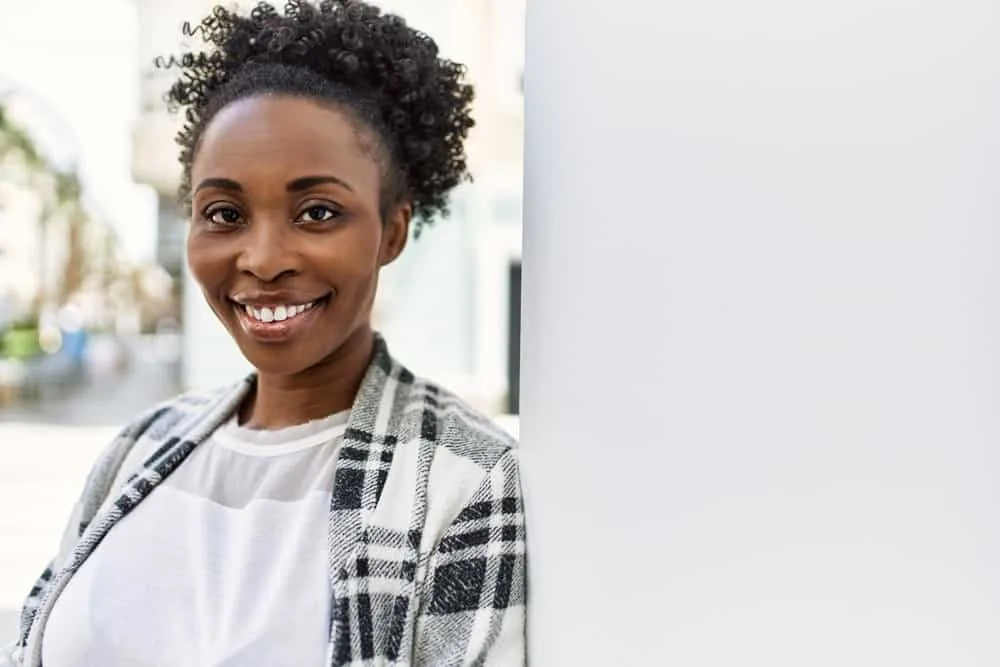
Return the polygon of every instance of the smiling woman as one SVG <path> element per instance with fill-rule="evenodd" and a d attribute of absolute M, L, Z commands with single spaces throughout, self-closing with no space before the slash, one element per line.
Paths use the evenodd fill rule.
<path fill-rule="evenodd" d="M 403 253 L 408 238 L 447 211 L 447 195 L 467 175 L 464 148 L 472 96 L 461 66 L 440 58 L 433 40 L 361 1 L 290 2 L 282 13 L 262 3 L 246 16 L 218 8 L 188 34 L 202 35 L 210 48 L 162 63 L 182 71 L 168 98 L 188 120 L 179 137 L 184 178 L 181 195 L 191 207 L 187 261 L 208 303 L 256 371 L 249 378 L 214 392 L 186 395 L 150 411 L 123 430 L 95 465 L 57 555 L 25 603 L 20 641 L 8 654 L 15 664 L 52 667 L 137 664 L 150 665 L 519 665 L 525 660 L 525 540 L 516 446 L 505 433 L 440 386 L 416 377 L 390 355 L 385 341 L 371 327 L 371 312 L 381 269 Z"/>
<path fill-rule="evenodd" d="M 338 390 L 326 393 L 318 405 L 286 400 L 273 407 L 268 390 L 261 392 L 249 423 L 268 428 L 293 425 L 351 406 L 357 387 L 342 381 L 349 376 L 358 379 L 371 354 L 372 333 L 368 325 L 380 268 L 397 258 L 405 245 L 413 204 L 394 193 L 392 207 L 382 207 L 382 169 L 370 147 L 378 140 L 374 132 L 350 116 L 351 112 L 310 98 L 266 94 L 241 98 L 219 111 L 200 136 L 190 169 L 192 221 L 188 239 L 189 264 L 212 309 L 227 327 L 248 360 L 260 371 L 261 388 L 274 381 L 280 387 L 292 375 Z M 289 307 L 310 306 L 298 319 L 287 320 Z M 274 317 L 283 310 L 287 318 Z"/>

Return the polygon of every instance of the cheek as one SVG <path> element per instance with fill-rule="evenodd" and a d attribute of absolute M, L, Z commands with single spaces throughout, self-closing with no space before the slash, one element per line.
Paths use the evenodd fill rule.
<path fill-rule="evenodd" d="M 210 289 L 224 279 L 226 262 L 217 244 L 211 243 L 196 231 L 190 231 L 187 240 L 187 263 L 195 280 L 205 289 Z"/>
<path fill-rule="evenodd" d="M 342 297 L 346 297 L 346 303 L 365 302 L 374 288 L 377 275 L 374 262 L 367 258 L 363 261 L 358 258 L 352 258 L 352 262 L 340 263 L 336 278 L 336 289 L 340 292 Z"/>
<path fill-rule="evenodd" d="M 328 267 L 336 267 L 335 273 L 343 284 L 343 288 L 348 288 L 348 283 L 353 291 L 366 292 L 377 274 L 379 266 L 379 236 L 370 233 L 356 235 L 350 242 L 343 242 L 342 238 L 331 250 L 326 263 Z"/>

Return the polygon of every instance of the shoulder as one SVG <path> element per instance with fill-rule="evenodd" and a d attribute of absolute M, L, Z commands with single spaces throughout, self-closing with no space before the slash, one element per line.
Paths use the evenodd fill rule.
<path fill-rule="evenodd" d="M 420 377 L 413 377 L 409 394 L 409 411 L 420 412 L 420 426 L 422 438 L 433 443 L 437 449 L 486 471 L 491 470 L 503 456 L 518 446 L 515 438 L 489 417 L 449 390 L 434 381 Z"/>
<path fill-rule="evenodd" d="M 511 435 L 487 416 L 447 389 L 427 379 L 416 377 L 411 381 L 405 404 L 410 428 L 425 455 L 418 457 L 416 478 L 426 479 L 426 487 L 418 497 L 425 514 L 424 530 L 421 539 L 421 549 L 426 552 L 432 551 L 448 531 L 460 529 L 465 517 L 481 514 L 483 507 L 492 507 L 496 498 L 519 497 L 520 489 L 517 442 Z"/>
<path fill-rule="evenodd" d="M 110 447 L 114 452 L 111 462 L 120 481 L 163 448 L 191 434 L 198 426 L 214 422 L 220 422 L 231 414 L 232 410 L 249 386 L 246 379 L 236 383 L 209 389 L 185 392 L 153 406 L 124 427 Z"/>
<path fill-rule="evenodd" d="M 423 450 L 432 450 L 434 459 L 441 457 L 456 459 L 485 471 L 490 469 L 517 444 L 514 438 L 488 417 L 475 409 L 457 395 L 432 380 L 416 375 L 391 355 L 383 338 L 376 334 L 375 350 L 370 371 L 362 385 L 356 406 L 367 412 L 377 431 L 391 433 L 394 440 L 401 442 L 420 442 Z"/>
<path fill-rule="evenodd" d="M 195 422 L 201 420 L 215 411 L 223 410 L 229 398 L 240 394 L 247 385 L 246 380 L 209 389 L 189 391 L 155 405 L 124 428 L 123 434 L 152 439 L 165 439 L 177 435 Z"/>
<path fill-rule="evenodd" d="M 130 476 L 144 466 L 156 452 L 161 451 L 180 434 L 186 431 L 185 424 L 196 424 L 213 410 L 224 404 L 226 397 L 231 396 L 238 390 L 239 384 L 214 390 L 186 393 L 153 406 L 125 425 L 100 453 L 90 469 L 79 501 L 81 522 L 80 533 L 101 505 L 108 500 L 113 490 L 121 487 Z"/>

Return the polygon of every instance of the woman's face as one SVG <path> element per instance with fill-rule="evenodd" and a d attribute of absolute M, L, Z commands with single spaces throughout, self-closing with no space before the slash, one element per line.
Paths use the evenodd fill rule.
<path fill-rule="evenodd" d="M 406 205 L 393 212 L 385 225 L 380 217 L 380 168 L 358 131 L 341 113 L 305 99 L 268 96 L 239 100 L 220 111 L 205 129 L 192 166 L 192 218 L 187 245 L 189 265 L 211 308 L 231 333 L 246 358 L 263 374 L 294 375 L 335 358 L 337 350 L 353 336 L 369 335 L 370 315 L 380 268 L 397 257 L 405 243 L 410 212 Z"/>

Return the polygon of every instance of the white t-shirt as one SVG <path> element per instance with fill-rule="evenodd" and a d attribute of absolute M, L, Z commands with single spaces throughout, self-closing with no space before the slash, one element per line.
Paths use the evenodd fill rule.
<path fill-rule="evenodd" d="M 326 662 L 332 592 L 328 577 L 328 515 L 337 453 L 349 414 L 345 412 L 309 424 L 273 431 L 254 431 L 230 422 L 192 452 L 188 459 L 110 532 L 68 584 L 53 609 L 43 642 L 43 663 L 48 667 L 93 667 L 98 665 L 138 667 L 269 667 L 285 665 L 322 667 Z"/>

